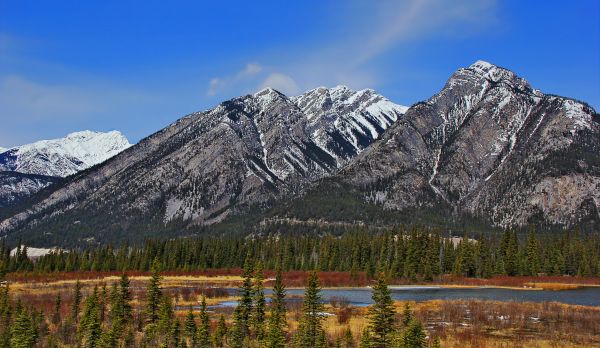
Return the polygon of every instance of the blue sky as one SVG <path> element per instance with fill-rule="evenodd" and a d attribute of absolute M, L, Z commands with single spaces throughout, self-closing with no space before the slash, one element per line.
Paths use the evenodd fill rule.
<path fill-rule="evenodd" d="M 373 88 L 395 102 L 407 105 L 426 99 L 438 91 L 453 71 L 482 59 L 513 70 L 544 92 L 568 96 L 586 101 L 600 111 L 600 2 L 595 0 L 567 1 L 422 0 L 392 1 L 212 1 L 52 1 L 2 0 L 0 4 L 0 146 L 9 147 L 41 139 L 59 137 L 76 130 L 121 130 L 133 143 L 188 113 L 213 107 L 223 100 L 270 86 L 292 95 L 314 87 L 345 84 L 353 88 Z"/>

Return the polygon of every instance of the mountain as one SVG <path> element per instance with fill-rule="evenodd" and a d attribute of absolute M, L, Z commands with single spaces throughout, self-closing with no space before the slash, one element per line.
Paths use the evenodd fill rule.
<path fill-rule="evenodd" d="M 13 205 L 21 200 L 34 194 L 46 187 L 54 183 L 60 182 L 62 178 L 33 174 L 27 174 L 8 171 L 0 172 L 0 208 L 4 208 Z"/>
<path fill-rule="evenodd" d="M 44 140 L 21 146 L 12 148 L 0 153 L 0 171 L 13 171 L 21 173 L 60 177 L 66 177 L 104 161 L 131 146 L 126 138 L 119 131 L 102 132 L 82 131 L 69 134 L 64 138 L 49 140 Z"/>
<path fill-rule="evenodd" d="M 52 184 L 58 182 L 63 178 L 100 163 L 131 146 L 126 138 L 119 131 L 103 132 L 82 131 L 70 134 L 63 138 L 50 140 L 45 140 L 5 150 L 0 153 L 0 208 L 10 206 Z"/>
<path fill-rule="evenodd" d="M 453 215 L 463 214 L 483 220 L 493 226 L 512 227 L 534 224 L 555 225 L 570 227 L 586 222 L 597 222 L 600 218 L 600 120 L 598 114 L 587 104 L 571 99 L 545 94 L 531 87 L 528 82 L 506 69 L 479 60 L 467 68 L 461 69 L 452 75 L 442 90 L 427 101 L 414 104 L 402 118 L 388 129 L 381 139 L 360 154 L 357 158 L 324 185 L 312 190 L 324 201 L 324 193 L 334 187 L 353 193 L 356 200 L 376 206 L 387 212 L 413 212 L 417 210 L 444 213 L 447 218 Z M 297 207 L 307 206 L 306 202 L 316 197 L 306 197 L 295 203 Z M 293 210 L 286 213 L 287 217 L 299 217 Z M 332 197 L 340 193 L 332 192 Z"/>
<path fill-rule="evenodd" d="M 128 234 L 140 234 L 163 229 L 168 225 L 182 226 L 215 224 L 234 214 L 270 207 L 276 201 L 297 195 L 315 181 L 334 174 L 383 134 L 386 129 L 400 118 L 407 108 L 393 103 L 371 90 L 353 91 L 343 85 L 333 88 L 317 88 L 299 96 L 290 98 L 270 88 L 224 102 L 213 109 L 188 115 L 96 167 L 72 176 L 66 183 L 27 209 L 0 223 L 0 232 L 34 238 L 41 236 L 56 243 L 73 243 L 89 238 L 122 238 Z M 61 231 L 55 237 L 50 231 Z"/>

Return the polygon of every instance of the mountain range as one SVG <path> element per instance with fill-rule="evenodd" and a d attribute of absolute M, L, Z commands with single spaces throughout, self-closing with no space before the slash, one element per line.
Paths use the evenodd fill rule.
<path fill-rule="evenodd" d="M 465 215 L 490 226 L 506 228 L 535 223 L 571 227 L 598 220 L 600 197 L 600 126 L 598 114 L 587 104 L 571 99 L 542 93 L 511 71 L 479 60 L 470 66 L 456 71 L 436 95 L 409 108 L 395 104 L 372 90 L 353 91 L 343 86 L 313 89 L 299 96 L 290 97 L 270 88 L 221 103 L 213 109 L 188 115 L 96 166 L 78 172 L 32 198 L 28 204 L 0 222 L 0 232 L 10 239 L 20 238 L 34 245 L 63 245 L 113 241 L 119 239 L 141 240 L 144 236 L 164 236 L 188 234 L 209 228 L 217 229 L 236 219 L 243 222 L 237 229 L 252 229 L 251 225 L 273 221 L 343 221 L 355 223 L 398 222 L 402 216 L 426 216 L 425 224 L 436 214 L 443 220 Z"/>
<path fill-rule="evenodd" d="M 104 132 L 81 131 L 69 134 L 64 138 L 40 141 L 8 149 L 0 148 L 0 208 L 16 204 L 21 200 L 34 194 L 51 184 L 59 182 L 64 178 L 102 162 L 131 146 L 127 139 L 118 131 Z"/>

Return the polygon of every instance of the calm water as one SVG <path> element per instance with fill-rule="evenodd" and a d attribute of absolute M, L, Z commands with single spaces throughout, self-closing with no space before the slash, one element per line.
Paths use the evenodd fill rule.
<path fill-rule="evenodd" d="M 584 288 L 573 290 L 552 291 L 540 290 L 519 290 L 492 288 L 453 289 L 437 287 L 403 287 L 391 288 L 392 299 L 397 300 L 425 301 L 438 299 L 445 300 L 460 300 L 475 299 L 482 300 L 532 302 L 547 302 L 551 301 L 577 305 L 600 306 L 600 288 Z M 324 300 L 329 303 L 332 298 L 343 298 L 353 306 L 366 306 L 372 304 L 370 288 L 353 288 L 351 289 L 323 289 L 321 293 Z M 289 296 L 303 296 L 304 289 L 290 289 L 286 291 Z M 217 305 L 223 307 L 235 306 L 237 301 L 228 301 Z M 265 293 L 270 296 L 271 291 L 266 288 Z M 233 294 L 237 293 L 235 289 L 228 289 Z M 302 301 L 297 298 L 293 298 L 289 301 Z"/>

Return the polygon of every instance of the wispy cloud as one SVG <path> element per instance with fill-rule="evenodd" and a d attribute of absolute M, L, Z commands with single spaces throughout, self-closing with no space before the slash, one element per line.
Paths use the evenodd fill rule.
<path fill-rule="evenodd" d="M 226 91 L 230 88 L 237 84 L 247 83 L 249 79 L 251 79 L 263 71 L 263 67 L 259 64 L 255 62 L 247 63 L 243 69 L 229 76 L 221 77 L 214 77 L 210 79 L 208 87 L 206 94 L 209 96 L 215 96 L 221 92 Z"/>
<path fill-rule="evenodd" d="M 496 0 L 412 0 L 398 1 L 394 0 L 365 2 L 356 0 L 348 3 L 347 10 L 339 17 L 334 19 L 339 25 L 339 33 L 324 41 L 320 40 L 318 44 L 279 48 L 287 52 L 272 51 L 269 57 L 264 57 L 265 66 L 257 65 L 261 69 L 252 69 L 249 64 L 243 70 L 226 77 L 214 77 L 209 81 L 207 95 L 211 96 L 232 95 L 232 91 L 246 92 L 266 87 L 278 89 L 285 93 L 292 94 L 322 85 L 329 86 L 345 84 L 355 88 L 375 87 L 381 81 L 385 79 L 385 73 L 373 65 L 373 61 L 388 52 L 412 41 L 445 36 L 450 37 L 472 35 L 485 29 L 495 21 Z M 290 51 L 297 51 L 296 58 L 280 59 Z"/>
<path fill-rule="evenodd" d="M 114 84 L 100 83 L 84 83 L 80 81 L 75 85 L 63 84 L 49 84 L 33 80 L 17 75 L 0 76 L 0 116 L 3 125 L 0 129 L 0 139 L 2 147 L 13 146 L 51 136 L 61 136 L 70 131 L 88 128 L 104 130 L 111 124 L 117 127 L 121 119 L 128 112 L 140 105 L 150 105 L 160 99 L 155 96 L 150 96 L 144 92 L 129 89 Z M 100 124 L 105 124 L 102 128 L 95 128 Z M 130 117 L 138 117 L 143 115 L 131 115 Z"/>
<path fill-rule="evenodd" d="M 263 82 L 261 88 L 271 87 L 285 94 L 292 95 L 297 94 L 300 90 L 295 80 L 291 77 L 287 75 L 280 73 L 273 73 L 269 74 Z"/>

